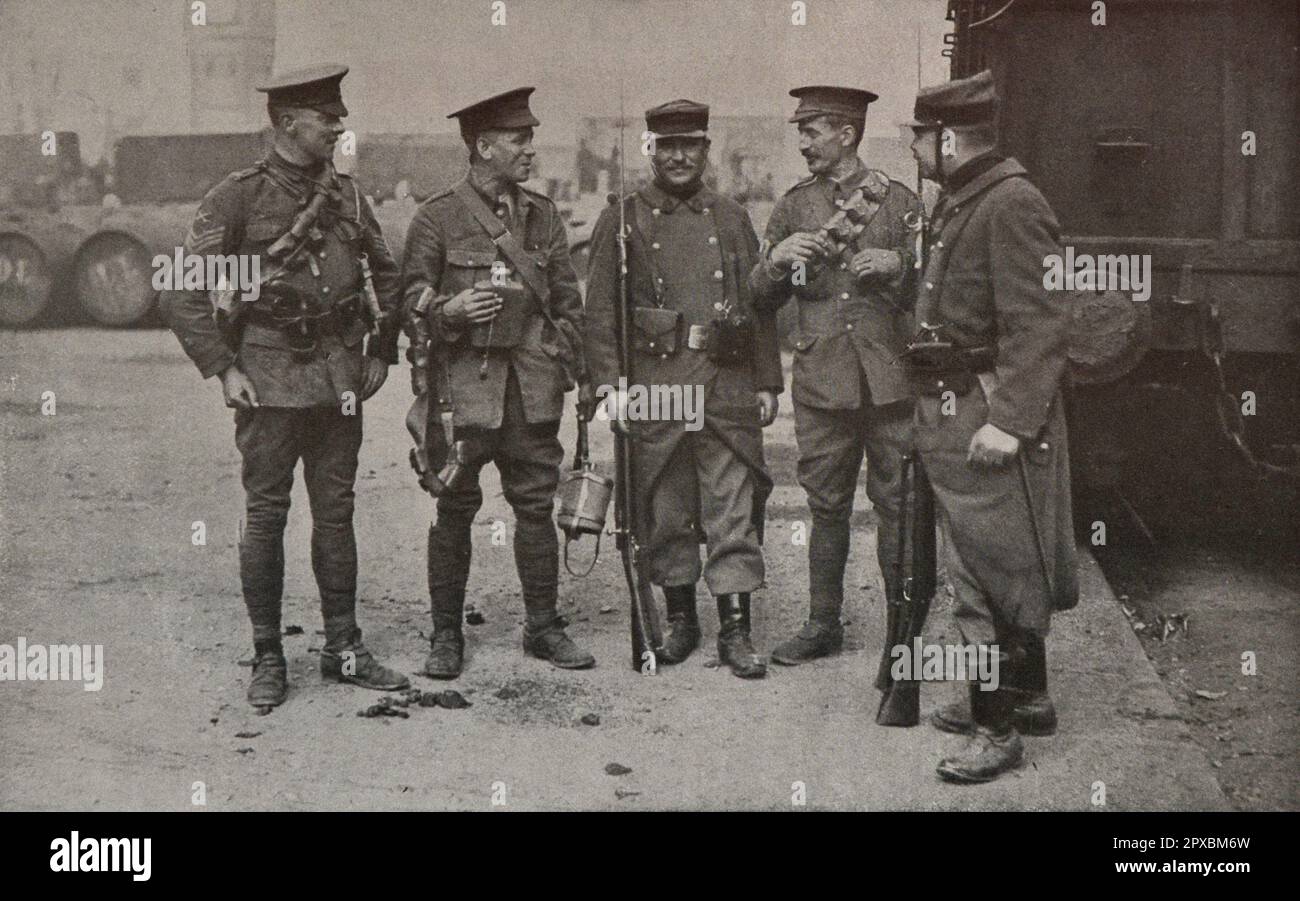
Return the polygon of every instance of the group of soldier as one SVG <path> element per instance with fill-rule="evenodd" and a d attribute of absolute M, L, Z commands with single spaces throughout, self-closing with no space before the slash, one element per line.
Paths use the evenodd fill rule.
<path fill-rule="evenodd" d="M 411 221 L 400 271 L 357 184 L 331 165 L 346 109 L 339 89 L 346 67 L 326 66 L 286 74 L 265 85 L 275 144 L 262 161 L 221 181 L 203 200 L 185 242 L 186 254 L 269 254 L 282 262 L 254 302 L 222 310 L 207 291 L 172 291 L 162 297 L 167 321 L 204 377 L 218 375 L 235 420 L 247 509 L 238 558 L 256 654 L 247 700 L 268 709 L 287 698 L 287 668 L 280 636 L 284 533 L 295 466 L 302 459 L 312 516 L 311 557 L 325 621 L 322 676 L 385 692 L 410 685 L 366 650 L 355 616 L 357 556 L 351 520 L 364 402 L 384 385 L 403 328 L 411 338 L 412 384 L 433 429 L 446 429 L 459 471 L 439 489 L 426 554 L 433 629 L 425 676 L 451 680 L 462 673 L 472 522 L 483 501 L 479 473 L 491 461 L 515 515 L 513 545 L 525 610 L 523 650 L 562 669 L 595 665 L 557 613 L 558 543 L 553 509 L 563 453 L 558 436 L 566 392 L 577 386 L 581 419 L 594 418 L 598 386 L 612 425 L 636 441 L 646 568 L 665 598 L 669 624 L 657 660 L 670 665 L 686 660 L 702 638 L 695 591 L 701 575 L 718 608 L 718 658 L 739 678 L 761 678 L 767 668 L 750 635 L 751 597 L 765 581 L 761 512 L 773 485 L 764 463 L 762 429 L 775 420 L 784 384 L 774 314 L 792 296 L 798 305 L 792 384 L 799 476 L 811 513 L 808 622 L 770 652 L 773 662 L 796 666 L 839 652 L 853 499 L 864 460 L 887 596 L 895 597 L 904 457 L 914 453 L 934 486 L 961 641 L 993 651 L 1002 668 L 998 686 L 970 684 L 932 722 L 972 737 L 967 749 L 941 762 L 938 773 L 953 782 L 987 781 L 1021 762 L 1021 735 L 1055 731 L 1044 646 L 1051 611 L 1070 607 L 1075 590 L 1065 437 L 1059 387 L 1065 360 L 1065 308 L 1042 288 L 1041 263 L 1059 238 L 1053 213 L 1018 163 L 996 152 L 997 95 L 988 72 L 921 91 L 910 127 L 920 172 L 943 187 L 926 247 L 916 237 L 925 213 L 914 191 L 865 164 L 858 153 L 872 92 L 828 85 L 800 88 L 792 117 L 810 174 L 779 199 L 760 243 L 744 207 L 707 186 L 709 107 L 680 99 L 646 111 L 652 183 L 610 203 L 594 228 L 584 304 L 559 211 L 548 198 L 525 188 L 534 154 L 530 87 L 509 91 L 454 112 L 469 153 L 469 172 L 458 186 L 424 201 Z M 620 349 L 633 356 L 638 385 L 703 387 L 703 427 L 629 416 Z M 918 330 L 948 351 L 943 366 L 910 367 L 909 349 Z"/>

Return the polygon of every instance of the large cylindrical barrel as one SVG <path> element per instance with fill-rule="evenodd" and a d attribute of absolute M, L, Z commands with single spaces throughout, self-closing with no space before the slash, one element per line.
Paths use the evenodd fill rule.
<path fill-rule="evenodd" d="M 153 310 L 157 293 L 153 286 L 153 259 L 160 254 L 171 258 L 183 243 L 187 229 L 197 206 L 193 204 L 122 207 L 105 216 L 97 232 L 89 237 L 77 251 L 74 266 L 75 293 L 80 306 L 94 321 L 111 326 L 125 326 L 139 322 Z"/>
<path fill-rule="evenodd" d="M 0 326 L 19 326 L 36 322 L 62 292 L 73 254 L 85 232 L 80 228 L 56 216 L 44 212 L 22 211 L 9 214 L 0 220 Z"/>
<path fill-rule="evenodd" d="M 29 236 L 21 232 L 0 230 L 0 325 L 7 326 L 23 325 L 32 321 L 45 309 L 51 297 L 52 275 L 46 256 L 37 243 Z"/>

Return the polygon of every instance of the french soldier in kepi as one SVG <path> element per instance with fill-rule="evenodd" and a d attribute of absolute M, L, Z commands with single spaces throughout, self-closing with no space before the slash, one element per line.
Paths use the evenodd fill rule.
<path fill-rule="evenodd" d="M 618 206 L 606 207 L 594 228 L 589 268 L 586 341 L 593 384 L 600 385 L 613 421 L 629 431 L 636 442 L 635 481 L 644 503 L 650 580 L 664 589 L 671 629 L 657 659 L 664 663 L 680 663 L 697 647 L 701 635 L 696 612 L 696 584 L 702 576 L 716 601 L 719 616 L 718 655 L 741 678 L 765 676 L 765 667 L 750 639 L 750 596 L 764 581 L 764 562 L 760 545 L 762 509 L 773 484 L 764 464 L 761 429 L 775 420 L 783 379 L 773 315 L 755 311 L 747 276 L 757 262 L 758 241 L 747 213 L 739 204 L 706 186 L 708 106 L 680 99 L 646 111 L 646 125 L 652 136 L 653 184 L 619 200 L 627 227 L 627 287 L 636 383 L 627 389 L 703 399 L 694 423 L 659 409 L 649 419 L 626 415 L 629 397 L 619 390 L 618 316 L 620 267 Z M 701 567 L 699 544 L 704 540 L 708 556 Z"/>
<path fill-rule="evenodd" d="M 914 234 L 909 222 L 920 213 L 920 202 L 908 187 L 865 165 L 858 154 L 868 106 L 877 96 L 869 91 L 843 87 L 811 86 L 789 92 L 800 101 L 790 121 L 798 126 L 801 150 L 811 174 L 779 199 L 768 222 L 762 256 L 751 273 L 751 287 L 759 309 L 775 310 L 793 296 L 799 303 L 792 386 L 800 482 L 807 494 L 813 522 L 808 547 L 810 606 L 808 623 L 772 652 L 773 661 L 791 666 L 840 651 L 842 644 L 843 579 L 848 556 L 852 507 L 864 455 L 867 461 L 866 490 L 878 520 L 877 551 L 888 596 L 902 589 L 893 573 L 902 490 L 901 469 L 911 421 L 911 400 L 907 382 L 896 360 L 910 336 Z"/>
<path fill-rule="evenodd" d="M 417 211 L 408 232 L 402 279 L 417 394 L 427 391 L 427 436 L 445 436 L 441 451 L 451 462 L 440 477 L 423 479 L 437 495 L 437 518 L 429 530 L 427 564 L 434 634 L 424 673 L 433 678 L 451 679 L 461 674 L 463 658 L 463 613 L 471 556 L 471 523 L 483 500 L 478 474 L 489 461 L 495 464 L 516 519 L 513 544 L 527 618 L 523 637 L 524 651 L 562 668 L 590 668 L 595 659 L 570 639 L 557 612 L 558 545 L 553 506 L 563 452 L 557 436 L 566 392 L 580 379 L 586 388 L 581 338 L 583 310 L 563 223 L 554 202 L 521 186 L 531 173 L 535 119 L 528 102 L 532 87 L 502 93 L 453 112 L 470 153 L 470 171 L 456 187 L 428 199 Z"/>
<path fill-rule="evenodd" d="M 1047 691 L 1045 639 L 1052 611 L 1070 608 L 1078 601 L 1066 433 L 1060 390 L 1066 365 L 1069 310 L 1065 295 L 1055 296 L 1043 286 L 1044 259 L 1059 252 L 1059 226 L 1049 205 L 1017 161 L 997 153 L 997 96 L 992 75 L 989 71 L 920 91 L 915 106 L 912 149 L 924 176 L 943 186 L 933 216 L 927 266 L 920 280 L 916 312 L 918 333 L 904 358 L 918 394 L 915 424 L 916 447 L 932 485 L 946 537 L 947 571 L 955 592 L 955 620 L 963 642 L 999 662 L 998 688 L 971 682 L 968 701 L 941 710 L 933 720 L 940 729 L 972 733 L 968 749 L 939 763 L 938 773 L 955 782 L 984 782 L 1019 764 L 1024 750 L 1018 732 L 1037 735 L 1053 733 L 1057 718 Z"/>
<path fill-rule="evenodd" d="M 256 707 L 273 707 L 283 702 L 287 692 L 286 665 L 280 638 L 284 566 L 282 542 L 295 466 L 301 458 L 312 512 L 311 557 L 320 594 L 326 637 L 320 660 L 322 676 L 388 692 L 408 687 L 407 678 L 379 664 L 364 645 L 355 619 L 357 554 L 353 529 L 354 483 L 362 437 L 362 403 L 380 389 L 395 358 L 399 324 L 398 272 L 378 224 L 354 179 L 335 172 L 331 157 L 347 112 L 339 89 L 347 67 L 328 65 L 287 73 L 263 85 L 274 130 L 274 148 L 254 166 L 226 177 L 204 197 L 184 243 L 185 255 L 258 255 L 261 275 L 259 286 L 207 285 L 206 290 L 165 291 L 160 304 L 167 322 L 203 376 L 220 375 L 227 406 L 233 407 L 247 508 L 239 554 L 243 594 L 253 627 L 255 662 L 247 700 Z"/>

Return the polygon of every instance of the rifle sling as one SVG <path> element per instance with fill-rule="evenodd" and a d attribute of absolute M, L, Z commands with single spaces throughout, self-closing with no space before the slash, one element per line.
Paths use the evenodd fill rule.
<path fill-rule="evenodd" d="M 494 213 L 490 209 L 466 179 L 456 185 L 453 192 L 477 222 L 488 234 L 496 246 L 512 264 L 519 276 L 539 300 L 546 297 L 546 281 L 538 270 L 539 263 L 525 249 Z"/>

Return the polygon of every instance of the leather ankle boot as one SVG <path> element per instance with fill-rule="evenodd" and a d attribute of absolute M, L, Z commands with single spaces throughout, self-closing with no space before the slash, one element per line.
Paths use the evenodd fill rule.
<path fill-rule="evenodd" d="M 766 667 L 752 645 L 750 634 L 750 597 L 748 593 L 719 595 L 716 599 L 720 625 L 718 639 L 718 652 L 720 661 L 728 665 L 735 676 L 748 679 L 763 678 L 766 674 Z"/>
<path fill-rule="evenodd" d="M 675 664 L 685 661 L 698 646 L 700 639 L 700 629 L 696 607 L 696 589 L 694 585 L 670 586 L 664 588 L 670 629 L 662 647 L 658 660 L 665 664 Z"/>
<path fill-rule="evenodd" d="M 937 768 L 938 775 L 946 781 L 967 784 L 988 782 L 1020 765 L 1023 759 L 1023 744 L 1013 724 L 1014 697 L 1004 686 L 992 691 L 982 691 L 978 683 L 970 683 L 973 728 L 970 739 L 962 751 L 941 761 Z"/>

